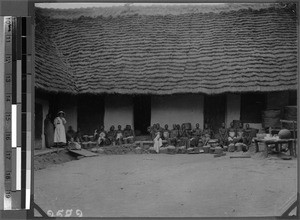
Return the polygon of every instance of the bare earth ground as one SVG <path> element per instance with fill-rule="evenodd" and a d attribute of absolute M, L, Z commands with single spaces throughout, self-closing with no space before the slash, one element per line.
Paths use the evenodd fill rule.
<path fill-rule="evenodd" d="M 297 160 L 283 160 L 275 158 L 260 158 L 254 155 L 250 158 L 240 158 L 230 159 L 229 155 L 235 155 L 240 153 L 228 153 L 225 157 L 214 158 L 212 154 L 196 154 L 192 155 L 184 154 L 169 155 L 165 154 L 149 154 L 103 155 L 71 161 L 66 163 L 53 165 L 42 170 L 35 171 L 35 202 L 46 212 L 51 209 L 55 214 L 58 210 L 74 209 L 80 209 L 85 217 L 167 217 L 248 216 L 277 216 L 283 204 L 296 193 L 297 179 Z"/>

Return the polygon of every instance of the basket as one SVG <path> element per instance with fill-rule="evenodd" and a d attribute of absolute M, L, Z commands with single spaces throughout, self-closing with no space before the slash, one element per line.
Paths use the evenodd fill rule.
<path fill-rule="evenodd" d="M 276 110 L 274 109 L 272 110 L 263 111 L 263 117 L 270 118 L 280 118 L 281 112 L 281 110 L 277 109 Z"/>
<path fill-rule="evenodd" d="M 270 118 L 264 117 L 263 119 L 263 123 L 262 123 L 264 128 L 270 127 L 274 128 L 279 127 L 281 127 L 280 118 Z"/>
<path fill-rule="evenodd" d="M 209 153 L 210 146 L 203 146 L 204 153 Z"/>
<path fill-rule="evenodd" d="M 219 154 L 223 153 L 223 148 L 219 147 L 215 147 L 215 151 L 214 152 L 215 154 Z"/>

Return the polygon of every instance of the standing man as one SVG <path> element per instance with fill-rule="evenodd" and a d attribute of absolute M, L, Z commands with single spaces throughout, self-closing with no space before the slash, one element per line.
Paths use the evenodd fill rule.
<path fill-rule="evenodd" d="M 49 112 L 46 116 L 45 120 L 44 121 L 44 128 L 45 142 L 46 148 L 50 148 L 53 147 L 54 143 L 54 126 L 51 120 L 51 115 Z"/>
<path fill-rule="evenodd" d="M 54 124 L 55 128 L 54 137 L 54 142 L 57 147 L 66 145 L 66 135 L 64 123 L 65 125 L 66 123 L 65 117 L 64 119 L 65 113 L 63 111 L 59 111 L 56 118 L 55 117 Z"/>

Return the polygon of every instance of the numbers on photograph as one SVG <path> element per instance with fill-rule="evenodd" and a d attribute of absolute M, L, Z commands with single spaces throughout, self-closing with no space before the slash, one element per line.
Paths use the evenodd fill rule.
<path fill-rule="evenodd" d="M 60 209 L 62 210 L 58 210 L 55 214 L 52 210 L 49 210 L 47 211 L 47 215 L 50 217 L 71 217 L 73 213 L 73 209 L 66 209 L 68 210 Z M 82 211 L 80 209 L 76 209 L 75 213 L 77 217 L 82 217 L 83 215 Z"/>

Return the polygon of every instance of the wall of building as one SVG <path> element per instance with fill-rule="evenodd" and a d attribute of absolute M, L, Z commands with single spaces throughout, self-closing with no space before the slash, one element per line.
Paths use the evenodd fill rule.
<path fill-rule="evenodd" d="M 104 119 L 104 123 L 105 129 L 109 129 L 111 125 L 113 125 L 117 128 L 118 125 L 122 125 L 123 130 L 126 125 L 131 125 L 133 128 L 133 101 L 131 96 L 123 95 L 107 95 L 105 98 L 105 106 Z"/>
<path fill-rule="evenodd" d="M 160 123 L 161 127 L 168 123 L 169 128 L 171 128 L 173 124 L 192 123 L 192 127 L 194 128 L 195 124 L 199 123 L 201 128 L 203 128 L 204 118 L 204 99 L 203 95 L 197 94 L 184 94 L 182 95 L 158 96 L 153 96 L 151 100 L 151 125 L 155 123 Z"/>
<path fill-rule="evenodd" d="M 43 114 L 41 115 L 43 115 L 42 119 L 43 117 L 42 121 L 44 124 L 44 118 L 45 120 L 47 113 L 48 115 L 49 109 L 49 101 L 45 99 L 37 98 L 36 97 L 35 102 L 41 104 L 43 108 Z M 44 129 L 44 125 L 43 123 L 42 130 L 42 149 L 46 148 L 45 147 L 45 140 Z"/>
<path fill-rule="evenodd" d="M 240 120 L 240 116 L 241 100 L 241 95 L 239 94 L 234 94 L 228 93 L 226 99 L 227 97 L 227 101 L 226 118 L 225 116 L 226 122 L 226 126 L 229 127 L 231 122 L 234 120 Z"/>
<path fill-rule="evenodd" d="M 65 113 L 66 113 L 65 118 L 67 122 L 65 126 L 67 132 L 68 127 L 71 126 L 76 131 L 78 126 L 77 123 L 77 100 L 75 96 L 71 96 L 65 99 L 64 100 L 64 105 L 62 109 Z"/>

